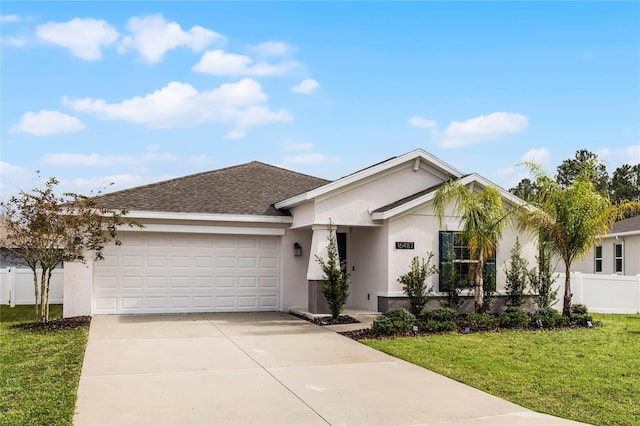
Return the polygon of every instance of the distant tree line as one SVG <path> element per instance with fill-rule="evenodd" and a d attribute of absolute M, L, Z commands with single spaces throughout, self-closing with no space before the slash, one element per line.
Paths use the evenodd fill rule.
<path fill-rule="evenodd" d="M 611 177 L 609 175 L 604 164 L 600 162 L 597 155 L 585 149 L 576 151 L 575 157 L 564 160 L 557 168 L 555 179 L 559 186 L 566 189 L 570 187 L 580 173 L 587 173 L 596 190 L 603 194 L 608 196 L 612 204 L 619 204 L 625 201 L 640 201 L 640 164 L 633 165 L 625 164 L 615 169 Z M 514 187 L 509 190 L 513 194 L 527 201 L 533 200 L 539 188 L 538 183 L 528 178 L 524 178 Z"/>

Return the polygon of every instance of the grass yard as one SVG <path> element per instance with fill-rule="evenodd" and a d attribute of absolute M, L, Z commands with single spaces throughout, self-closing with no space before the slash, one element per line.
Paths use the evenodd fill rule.
<path fill-rule="evenodd" d="M 596 425 L 638 425 L 640 421 L 640 315 L 603 315 L 593 314 L 594 320 L 601 321 L 603 326 L 592 329 L 567 329 L 559 331 L 511 331 L 499 333 L 447 334 L 415 338 L 402 338 L 390 340 L 361 340 L 362 343 L 533 410 Z"/>
<path fill-rule="evenodd" d="M 9 329 L 10 325 L 20 322 L 32 322 L 34 318 L 34 306 L 17 306 L 13 308 L 3 305 L 0 309 L 0 425 L 71 425 L 76 399 L 76 395 L 88 333 L 88 327 L 72 330 L 60 330 L 53 332 L 32 331 Z M 51 306 L 51 318 L 61 317 L 62 312 L 61 305 Z"/>

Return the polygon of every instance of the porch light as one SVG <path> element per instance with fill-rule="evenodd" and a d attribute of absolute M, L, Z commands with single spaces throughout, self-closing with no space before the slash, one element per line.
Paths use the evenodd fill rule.
<path fill-rule="evenodd" d="M 302 255 L 302 248 L 299 243 L 295 242 L 293 246 L 293 255 L 297 257 L 298 257 Z"/>

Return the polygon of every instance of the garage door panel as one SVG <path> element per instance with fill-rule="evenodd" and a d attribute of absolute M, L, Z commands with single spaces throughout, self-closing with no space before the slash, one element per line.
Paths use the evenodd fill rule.
<path fill-rule="evenodd" d="M 143 307 L 143 296 L 125 296 L 127 297 L 122 297 L 121 301 L 122 305 L 122 311 L 139 312 Z"/>
<path fill-rule="evenodd" d="M 239 277 L 238 278 L 238 288 L 246 289 L 247 288 L 253 289 L 257 288 L 257 277 L 253 276 L 241 276 Z"/>
<path fill-rule="evenodd" d="M 255 269 L 257 266 L 258 260 L 254 257 L 244 257 L 244 256 L 238 258 L 238 268 L 241 269 Z"/>
<path fill-rule="evenodd" d="M 121 282 L 122 288 L 137 289 L 142 289 L 143 287 L 143 280 L 144 282 L 143 276 L 125 276 L 121 278 Z"/>
<path fill-rule="evenodd" d="M 273 295 L 266 295 L 264 296 L 260 296 L 259 299 L 259 308 L 263 310 L 272 310 L 277 309 L 277 296 Z"/>
<path fill-rule="evenodd" d="M 235 269 L 236 267 L 236 259 L 235 257 L 227 256 L 218 256 L 216 259 L 216 267 L 222 269 L 226 268 L 227 269 Z"/>
<path fill-rule="evenodd" d="M 169 287 L 172 289 L 180 289 L 189 288 L 190 286 L 190 277 L 188 276 L 172 276 L 170 277 L 169 278 Z"/>
<path fill-rule="evenodd" d="M 233 276 L 216 276 L 215 279 L 216 284 L 216 288 L 234 288 L 235 286 L 235 277 Z"/>
<path fill-rule="evenodd" d="M 280 246 L 278 237 L 211 235 L 186 235 L 148 234 L 132 236 L 122 233 L 123 246 L 105 247 L 105 262 L 97 262 L 94 266 L 94 313 L 151 313 L 277 310 L 279 306 Z"/>

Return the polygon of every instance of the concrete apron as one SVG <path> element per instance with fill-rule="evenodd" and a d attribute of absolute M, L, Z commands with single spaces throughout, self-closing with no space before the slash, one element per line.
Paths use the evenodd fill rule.
<path fill-rule="evenodd" d="M 97 316 L 93 318 L 79 387 L 74 425 L 235 425 L 258 424 L 281 425 L 349 424 L 368 425 L 392 424 L 519 425 L 558 425 L 575 423 L 534 412 L 372 349 L 333 332 L 283 313 L 216 314 L 154 316 Z"/>

